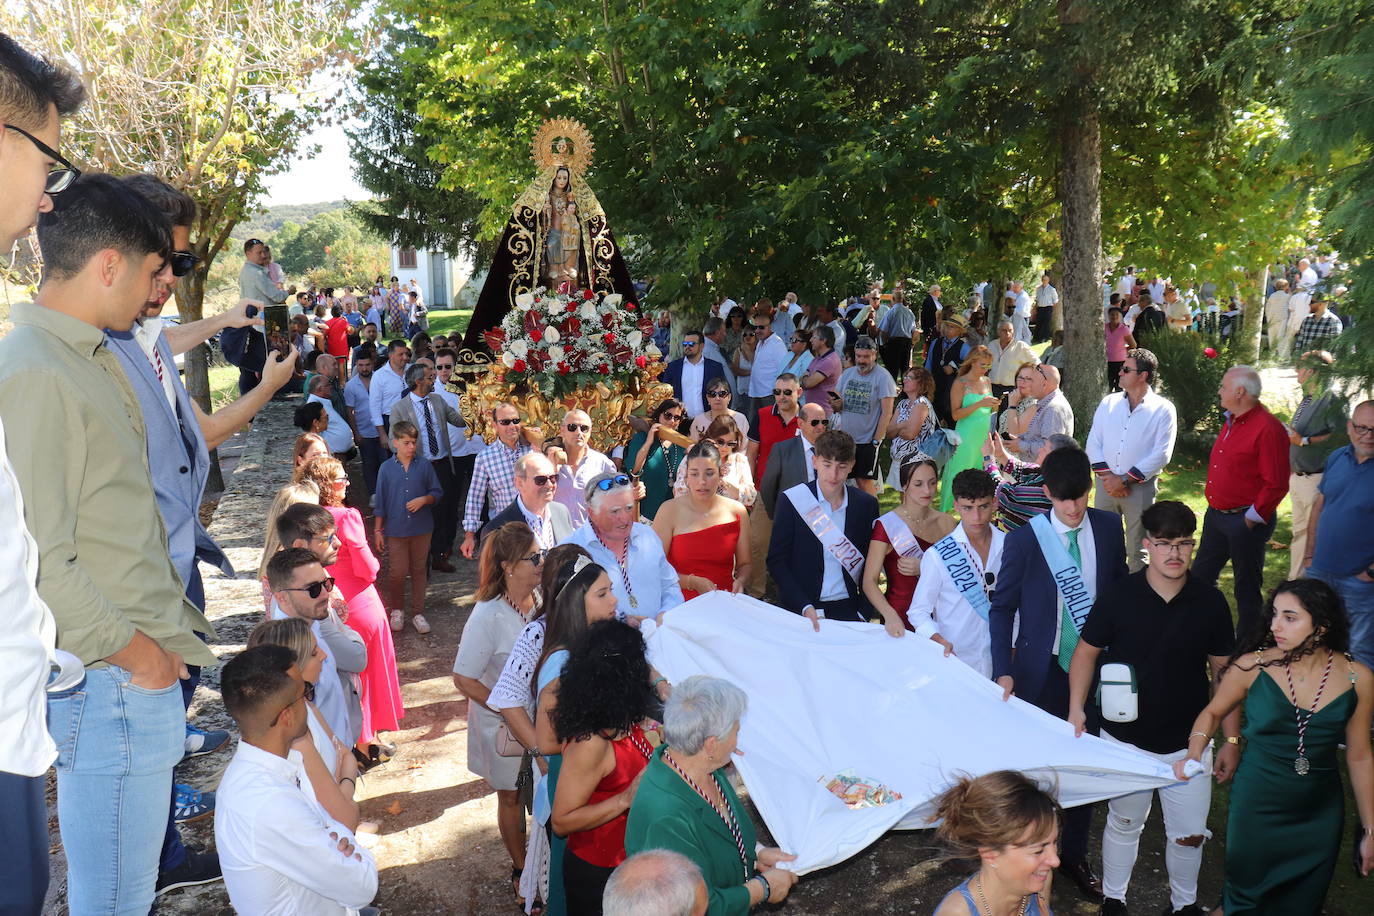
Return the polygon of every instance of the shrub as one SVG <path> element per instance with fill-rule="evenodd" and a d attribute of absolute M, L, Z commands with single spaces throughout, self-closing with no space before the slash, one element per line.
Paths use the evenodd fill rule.
<path fill-rule="evenodd" d="M 1159 391 L 1175 403 L 1180 433 L 1186 433 L 1196 429 L 1215 430 L 1220 427 L 1221 411 L 1217 392 L 1225 372 L 1236 363 L 1230 341 L 1220 342 L 1213 338 L 1189 331 L 1181 333 L 1160 332 L 1149 336 L 1148 346 L 1159 360 Z M 1215 357 L 1207 357 L 1206 350 L 1214 347 Z"/>

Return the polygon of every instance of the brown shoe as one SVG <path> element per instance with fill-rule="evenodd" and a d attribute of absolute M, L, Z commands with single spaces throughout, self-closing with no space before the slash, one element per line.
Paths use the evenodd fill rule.
<path fill-rule="evenodd" d="M 456 567 L 444 557 L 438 557 L 431 560 L 431 569 L 446 573 L 455 573 Z"/>
<path fill-rule="evenodd" d="M 1074 863 L 1062 863 L 1057 870 L 1061 876 L 1068 878 L 1077 887 L 1086 899 L 1101 904 L 1105 898 L 1102 888 L 1101 881 L 1090 864 L 1086 861 Z"/>

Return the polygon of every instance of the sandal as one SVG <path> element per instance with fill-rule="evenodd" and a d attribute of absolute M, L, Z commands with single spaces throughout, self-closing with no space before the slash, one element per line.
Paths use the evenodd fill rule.
<path fill-rule="evenodd" d="M 520 868 L 512 867 L 510 877 L 512 889 L 516 897 L 517 905 L 523 907 L 524 899 L 520 892 L 520 882 L 523 871 Z"/>

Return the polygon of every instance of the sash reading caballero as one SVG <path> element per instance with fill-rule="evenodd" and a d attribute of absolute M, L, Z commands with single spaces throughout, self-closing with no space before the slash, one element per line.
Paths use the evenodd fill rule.
<path fill-rule="evenodd" d="M 807 484 L 803 483 L 788 489 L 785 494 L 799 514 L 819 540 L 823 548 L 835 558 L 856 583 L 860 581 L 865 560 L 864 555 L 833 522 Z"/>
<path fill-rule="evenodd" d="M 1048 513 L 1034 516 L 1030 525 L 1057 586 L 1060 597 L 1072 620 L 1076 629 L 1080 632 L 1095 601 L 1095 582 L 1086 581 L 1079 567 L 1073 560 L 1058 534 L 1054 531 Z"/>
<path fill-rule="evenodd" d="M 985 621 L 989 619 L 990 599 L 985 588 L 982 576 L 972 562 L 963 543 L 955 539 L 952 533 L 933 545 L 931 549 L 939 556 L 953 584 L 970 607 Z"/>
<path fill-rule="evenodd" d="M 882 515 L 879 520 L 883 525 L 893 551 L 900 557 L 909 558 L 919 558 L 923 556 L 924 552 L 917 539 L 903 519 L 894 510 Z"/>

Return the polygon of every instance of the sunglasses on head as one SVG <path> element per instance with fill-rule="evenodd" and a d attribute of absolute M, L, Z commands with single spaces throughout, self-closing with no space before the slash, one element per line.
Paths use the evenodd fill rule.
<path fill-rule="evenodd" d="M 597 491 L 606 492 L 623 487 L 629 486 L 632 482 L 630 477 L 624 474 L 614 475 L 616 476 L 603 479 L 595 484 Z"/>
<path fill-rule="evenodd" d="M 173 275 L 177 277 L 182 277 L 189 274 L 200 260 L 199 256 L 189 251 L 174 251 L 171 255 L 169 262 Z"/>
<path fill-rule="evenodd" d="M 313 599 L 319 597 L 322 591 L 328 592 L 333 590 L 336 580 L 332 577 L 326 577 L 325 579 L 315 582 L 310 583 L 304 587 L 280 589 L 283 591 L 304 591 Z"/>
<path fill-rule="evenodd" d="M 565 425 L 565 429 L 571 432 L 576 431 L 585 433 L 590 431 L 591 428 L 589 424 L 582 424 L 570 423 Z"/>
<path fill-rule="evenodd" d="M 494 422 L 501 426 L 511 426 L 519 424 L 521 422 L 519 418 L 511 418 L 499 419 Z"/>

